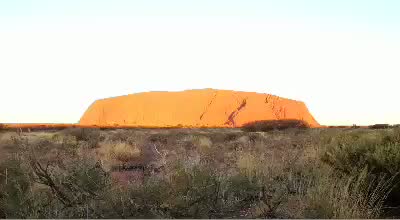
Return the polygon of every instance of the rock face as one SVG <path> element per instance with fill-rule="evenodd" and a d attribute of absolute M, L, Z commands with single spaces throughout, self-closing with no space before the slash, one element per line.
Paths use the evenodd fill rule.
<path fill-rule="evenodd" d="M 110 126 L 161 127 L 239 127 L 246 123 L 261 120 L 278 120 L 291 119 L 304 120 L 313 127 L 319 126 L 318 122 L 312 116 L 303 102 L 287 99 L 272 95 L 249 92 L 240 92 L 225 90 L 201 89 L 203 90 L 189 90 L 178 92 L 146 92 L 104 99 L 95 101 L 87 110 L 82 117 L 79 123 L 81 125 Z"/>

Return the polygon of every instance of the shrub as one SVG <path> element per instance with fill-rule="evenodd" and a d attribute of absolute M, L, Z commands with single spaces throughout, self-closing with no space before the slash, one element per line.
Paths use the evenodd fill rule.
<path fill-rule="evenodd" d="M 111 145 L 112 146 L 108 145 L 106 146 L 110 148 L 109 153 L 111 158 L 121 162 L 128 162 L 138 158 L 141 154 L 141 153 L 140 149 L 136 146 L 134 145 L 130 145 L 126 143 L 120 142 L 116 143 Z"/>
<path fill-rule="evenodd" d="M 260 187 L 246 177 L 239 174 L 232 176 L 220 176 L 212 168 L 205 166 L 197 166 L 187 169 L 178 162 L 172 174 L 167 178 L 150 178 L 140 185 L 136 185 L 132 184 L 111 190 L 107 198 L 109 202 L 110 206 L 105 216 L 111 217 L 128 218 L 221 218 L 229 216 L 239 218 L 241 211 L 248 209 L 259 197 Z"/>
<path fill-rule="evenodd" d="M 338 135 L 335 139 L 331 139 L 322 155 L 321 159 L 325 162 L 341 172 L 348 173 L 358 172 L 367 166 L 370 171 L 374 173 L 385 173 L 391 176 L 397 174 L 400 170 L 400 134 L 399 130 L 394 132 L 388 132 L 381 134 L 378 136 L 374 136 L 368 133 L 359 133 Z"/>
<path fill-rule="evenodd" d="M 104 140 L 104 138 L 101 134 L 101 130 L 98 128 L 67 128 L 62 131 L 63 134 L 69 135 L 75 137 L 77 141 L 84 141 L 87 143 L 89 147 L 93 148 L 97 147 L 99 142 Z"/>
<path fill-rule="evenodd" d="M 4 162 L 0 167 L 0 213 L 1 217 L 14 218 L 80 218 L 92 216 L 97 218 L 101 216 L 96 211 L 96 207 L 102 198 L 104 193 L 109 189 L 110 179 L 108 174 L 101 167 L 94 157 L 86 152 L 82 149 L 78 149 L 74 146 L 70 146 L 65 143 L 56 144 L 46 140 L 35 142 L 15 141 L 15 145 L 23 145 L 16 148 L 20 151 L 13 154 L 15 155 Z"/>
<path fill-rule="evenodd" d="M 168 218 L 166 211 L 169 207 L 166 202 L 168 197 L 169 188 L 166 182 L 161 180 L 154 181 L 152 180 L 147 180 L 144 184 L 138 185 L 130 184 L 118 187 L 114 186 L 107 194 L 105 201 L 107 205 L 102 207 L 103 209 L 98 211 L 103 213 L 103 218 L 145 218 L 143 219 L 152 218 Z"/>
<path fill-rule="evenodd" d="M 393 188 L 387 198 L 387 204 L 394 206 L 400 205 L 399 201 L 400 195 L 400 179 L 399 175 L 400 169 L 400 130 L 372 134 L 367 132 L 363 133 L 347 134 L 339 135 L 329 143 L 321 156 L 322 161 L 331 166 L 336 172 L 344 177 L 355 175 L 366 169 L 368 173 L 366 179 L 369 178 L 371 183 L 378 178 L 383 178 L 384 180 L 393 182 Z"/>
<path fill-rule="evenodd" d="M 263 132 L 275 130 L 283 130 L 291 128 L 296 128 L 305 129 L 310 127 L 308 123 L 304 121 L 300 120 L 267 120 L 265 121 L 258 121 L 252 122 L 245 124 L 242 126 L 242 130 L 248 132 L 254 132 L 261 131 Z"/>
<path fill-rule="evenodd" d="M 260 183 L 245 176 L 240 173 L 233 175 L 221 175 L 209 166 L 195 166 L 190 169 L 186 169 L 182 166 L 176 167 L 176 171 L 170 178 L 168 185 L 169 193 L 170 197 L 165 201 L 165 210 L 169 217 L 176 218 L 221 218 L 229 216 L 234 218 L 238 218 L 245 211 L 251 207 L 255 202 L 260 200 L 261 187 Z"/>
<path fill-rule="evenodd" d="M 372 178 L 367 169 L 365 169 L 359 173 L 351 175 L 347 177 L 340 177 L 333 173 L 325 174 L 318 178 L 318 184 L 309 191 L 308 206 L 305 212 L 305 218 L 338 218 L 345 218 L 349 219 L 354 218 L 378 218 L 382 216 L 385 201 L 393 186 L 393 178 L 386 179 L 384 178 Z"/>
<path fill-rule="evenodd" d="M 20 158 L 16 157 L 11 157 L 4 161 L 0 165 L 0 218 L 29 218 L 29 208 L 27 208 L 31 203 L 31 183 L 29 175 L 25 171 L 26 167 L 24 167 L 23 162 Z M 23 204 L 26 207 L 22 207 Z"/>

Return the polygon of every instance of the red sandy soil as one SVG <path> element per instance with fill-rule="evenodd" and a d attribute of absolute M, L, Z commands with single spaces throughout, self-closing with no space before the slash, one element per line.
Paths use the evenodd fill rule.
<path fill-rule="evenodd" d="M 312 127 L 320 127 L 319 123 L 315 120 L 303 102 L 287 99 L 272 95 L 249 92 L 241 92 L 225 90 L 202 89 L 204 90 L 189 90 L 178 92 L 147 92 L 134 94 L 99 100 L 95 101 L 86 111 L 79 122 L 79 126 L 120 127 L 118 126 L 135 127 L 153 127 L 157 128 L 176 127 L 190 128 L 191 127 L 240 127 L 244 124 L 255 121 L 266 120 L 282 120 L 289 119 L 302 120 L 306 122 Z"/>

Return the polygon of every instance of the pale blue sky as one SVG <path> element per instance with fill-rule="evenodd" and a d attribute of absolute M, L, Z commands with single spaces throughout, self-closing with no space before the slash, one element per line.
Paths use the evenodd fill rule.
<path fill-rule="evenodd" d="M 14 122 L 75 123 L 90 104 L 96 99 L 145 91 L 178 90 L 197 88 L 211 88 L 261 92 L 304 101 L 320 124 L 351 124 L 400 123 L 400 90 L 398 86 L 400 70 L 400 1 L 322 0 L 241 0 L 164 1 L 142 0 L 46 0 L 0 0 L 0 122 Z"/>

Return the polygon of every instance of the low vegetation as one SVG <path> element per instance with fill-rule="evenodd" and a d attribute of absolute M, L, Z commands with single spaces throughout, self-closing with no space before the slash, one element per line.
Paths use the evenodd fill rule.
<path fill-rule="evenodd" d="M 257 121 L 248 123 L 244 125 L 243 125 L 242 129 L 243 131 L 252 132 L 260 131 L 265 132 L 275 130 L 283 130 L 296 128 L 297 129 L 303 129 L 310 128 L 310 126 L 307 122 L 300 120 L 264 120 L 262 121 Z"/>
<path fill-rule="evenodd" d="M 0 218 L 398 218 L 400 209 L 400 128 L 389 128 L 376 130 L 360 128 L 346 129 L 307 129 L 301 125 L 287 130 L 287 125 L 264 124 L 248 129 L 167 129 L 113 129 L 107 130 L 74 128 L 57 131 L 17 133 L 12 131 L 0 132 Z"/>
<path fill-rule="evenodd" d="M 369 128 L 374 129 L 385 129 L 390 127 L 390 125 L 388 124 L 373 124 L 375 125 L 370 125 Z"/>

